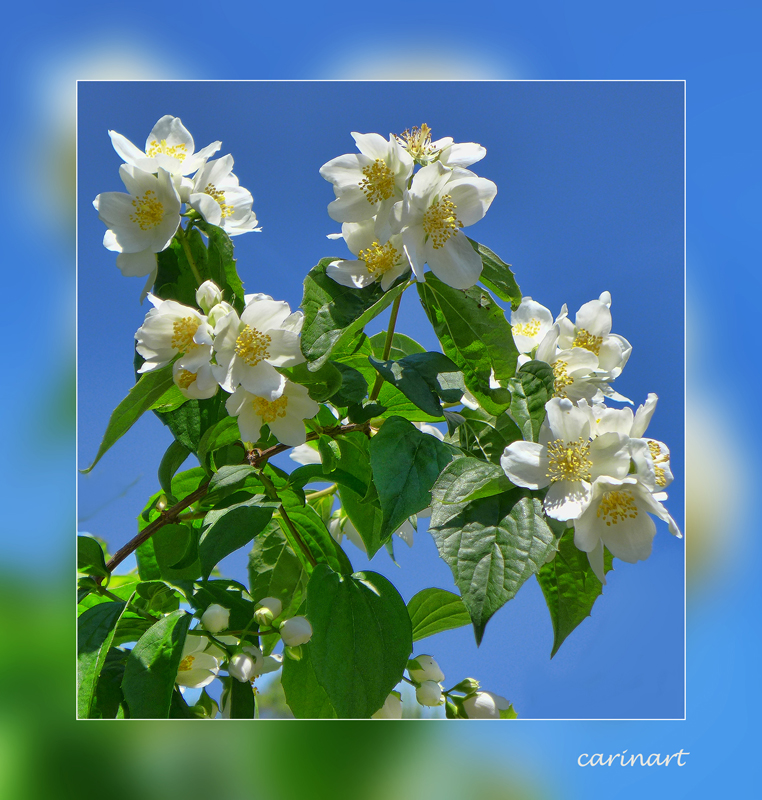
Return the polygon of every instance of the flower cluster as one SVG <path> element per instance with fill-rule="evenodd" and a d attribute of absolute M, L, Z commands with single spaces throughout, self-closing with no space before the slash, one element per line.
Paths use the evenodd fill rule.
<path fill-rule="evenodd" d="M 196 152 L 194 140 L 179 118 L 166 114 L 156 124 L 148 136 L 144 151 L 116 131 L 109 131 L 114 148 L 125 163 L 120 168 L 120 176 L 128 192 L 104 192 L 95 197 L 94 206 L 108 229 L 104 237 L 104 247 L 118 253 L 117 266 L 125 276 L 148 276 L 141 300 L 155 280 L 157 272 L 157 254 L 168 247 L 179 228 L 183 203 L 188 207 L 186 214 L 199 216 L 209 223 L 222 228 L 231 236 L 258 230 L 251 192 L 240 186 L 233 172 L 233 159 L 230 155 L 208 161 L 222 146 L 218 140 Z"/>
<path fill-rule="evenodd" d="M 183 649 L 175 682 L 180 686 L 188 688 L 201 688 L 210 684 L 219 674 L 221 669 L 226 669 L 229 676 L 241 682 L 252 682 L 262 675 L 277 671 L 283 664 L 283 654 L 266 655 L 259 646 L 244 643 L 248 628 L 239 635 L 225 633 L 230 627 L 230 610 L 218 604 L 212 604 L 202 614 L 200 624 L 187 638 Z M 300 646 L 308 642 L 312 635 L 311 625 L 305 617 L 298 616 L 278 621 L 284 608 L 278 598 L 268 597 L 258 601 L 251 625 L 259 625 L 259 635 L 278 634 L 284 646 L 284 655 L 298 660 L 301 656 Z"/>
<path fill-rule="evenodd" d="M 546 416 L 537 442 L 517 441 L 506 446 L 500 464 L 513 484 L 535 490 L 547 489 L 543 506 L 548 517 L 574 525 L 575 546 L 587 553 L 591 568 L 604 584 L 604 546 L 617 558 L 632 563 L 649 557 L 656 529 L 651 514 L 667 522 L 671 534 L 682 536 L 662 502 L 668 498 L 664 490 L 672 480 L 668 446 L 644 435 L 656 405 L 657 395 L 649 394 L 646 402 L 634 414 L 630 408 L 614 409 L 603 405 L 604 397 L 629 402 L 610 387 L 610 382 L 620 375 L 632 349 L 625 338 L 611 333 L 610 293 L 604 292 L 599 299 L 583 304 L 572 323 L 565 305 L 555 322 L 547 309 L 526 296 L 511 318 L 513 333 L 522 364 L 532 357 L 553 367 L 555 396 L 546 403 Z"/>
<path fill-rule="evenodd" d="M 237 417 L 242 441 L 257 442 L 262 424 L 267 424 L 280 441 L 289 445 L 304 444 L 306 436 L 303 420 L 318 414 L 319 406 L 309 396 L 306 388 L 287 379 L 278 369 L 294 366 L 305 361 L 298 342 L 304 315 L 299 311 L 292 313 L 288 304 L 263 294 L 246 295 L 244 308 L 240 316 L 223 298 L 220 290 L 212 281 L 206 281 L 197 289 L 196 298 L 199 308 L 195 309 L 172 300 L 162 300 L 149 293 L 148 298 L 153 306 L 135 335 L 138 352 L 145 360 L 139 371 L 144 374 L 173 362 L 173 381 L 185 397 L 200 399 L 212 397 L 220 387 L 231 395 L 226 402 L 227 413 Z"/>
<path fill-rule="evenodd" d="M 330 160 L 320 170 L 321 177 L 332 183 L 336 199 L 327 206 L 330 218 L 342 223 L 341 235 L 356 259 L 334 261 L 327 267 L 326 273 L 341 285 L 362 288 L 378 281 L 384 291 L 412 268 L 416 279 L 421 280 L 426 262 L 438 278 L 455 288 L 463 289 L 473 286 L 481 275 L 482 261 L 462 230 L 484 218 L 498 190 L 493 182 L 478 176 L 466 168 L 484 157 L 486 149 L 475 143 L 455 144 L 450 137 L 431 142 L 431 130 L 425 124 L 399 136 L 390 135 L 388 141 L 378 134 L 352 133 L 360 154 L 346 154 Z"/>

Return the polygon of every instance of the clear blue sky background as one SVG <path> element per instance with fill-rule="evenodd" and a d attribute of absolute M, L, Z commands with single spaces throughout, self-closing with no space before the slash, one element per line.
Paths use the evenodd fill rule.
<path fill-rule="evenodd" d="M 760 708 L 758 618 L 760 541 L 749 458 L 759 448 L 757 375 L 749 365 L 760 290 L 760 160 L 759 3 L 746 0 L 724 3 L 646 0 L 635 6 L 606 2 L 484 3 L 477 7 L 444 0 L 422 15 L 347 2 L 301 7 L 230 2 L 218 9 L 197 1 L 131 13 L 123 7 L 81 0 L 64 6 L 14 5 L 5 16 L 10 35 L 0 53 L 4 118 L 0 138 L 13 191 L 2 193 L 5 262 L 18 290 L 35 294 L 32 321 L 15 337 L 1 405 L 6 452 L 1 472 L 6 501 L 3 584 L 12 595 L 7 607 L 26 607 L 12 619 L 54 633 L 47 659 L 20 659 L 18 647 L 7 648 L 6 665 L 19 706 L 8 706 L 0 730 L 18 745 L 20 757 L 8 760 L 20 777 L 42 752 L 64 753 L 76 780 L 83 774 L 74 747 L 90 755 L 87 774 L 102 766 L 101 780 L 118 790 L 125 763 L 140 776 L 147 799 L 187 774 L 185 797 L 199 792 L 197 761 L 230 778 L 267 742 L 290 757 L 315 755 L 307 764 L 314 775 L 321 757 L 337 777 L 356 765 L 353 786 L 368 773 L 360 747 L 379 752 L 379 741 L 364 724 L 314 725 L 174 726 L 169 738 L 163 725 L 151 739 L 148 725 L 94 728 L 73 722 L 73 669 L 50 673 L 49 664 L 71 664 L 74 632 L 72 592 L 75 452 L 71 403 L 74 315 L 74 80 L 80 78 L 276 79 L 383 77 L 483 77 L 505 79 L 687 79 L 687 115 L 689 428 L 695 437 L 687 467 L 690 526 L 684 547 L 696 566 L 689 572 L 687 721 L 683 722 L 531 722 L 395 726 L 388 737 L 405 748 L 383 762 L 369 785 L 396 771 L 401 775 L 400 795 L 459 799 L 469 792 L 456 789 L 466 766 L 496 776 L 495 797 L 513 790 L 516 776 L 546 789 L 546 798 L 692 798 L 758 794 L 757 746 Z M 202 144 L 219 136 L 237 159 L 237 169 L 254 192 L 266 232 L 285 218 L 264 212 L 268 194 L 235 139 L 234 118 L 259 111 L 236 102 L 226 120 L 217 106 L 178 110 Z M 168 111 L 163 102 L 142 116 L 138 107 L 120 124 L 110 117 L 91 136 L 93 152 L 80 151 L 83 162 L 100 152 L 106 171 L 82 198 L 92 236 L 103 233 L 88 202 L 99 191 L 119 188 L 116 161 L 104 131 L 111 126 L 139 140 L 159 115 Z M 579 769 L 579 753 L 670 753 L 690 750 L 686 768 Z M 502 250 L 490 231 L 491 215 L 473 231 L 515 264 L 524 290 L 548 301 L 556 286 L 532 283 L 515 238 Z M 142 315 L 135 304 L 130 323 L 114 334 L 115 360 L 125 370 L 117 386 L 104 381 L 101 415 L 129 382 L 128 357 L 123 349 Z M 113 274 L 118 290 L 104 291 L 102 320 L 116 307 L 127 309 L 138 293 Z M 271 770 L 277 799 L 301 772 L 291 764 Z M 478 172 L 496 180 L 498 144 L 486 136 L 480 139 L 491 151 Z M 322 158 L 349 151 L 351 120 Z M 156 773 L 158 739 L 174 755 L 173 768 Z M 624 637 L 638 625 L 620 613 L 610 627 Z M 665 612 L 650 606 L 651 580 L 640 598 L 654 621 Z M 115 515 L 127 520 L 135 514 L 133 502 L 111 505 Z M 570 698 L 587 688 L 579 678 L 565 681 Z M 363 100 L 354 110 L 341 104 L 331 111 L 353 116 L 370 105 Z M 621 325 L 625 298 L 615 293 L 614 319 Z M 486 647 L 509 612 L 506 608 L 487 631 Z M 646 348 L 639 348 L 621 381 L 629 380 Z M 255 763 L 250 786 L 269 778 Z M 497 203 L 511 198 L 511 184 L 502 182 Z M 255 249 L 248 268 L 270 263 Z M 594 616 L 574 636 L 593 636 Z M 289 133 L 276 124 L 268 132 L 273 140 Z M 538 259 L 543 236 L 525 252 Z M 103 490 L 88 511 L 114 496 Z M 581 649 L 572 638 L 558 656 Z M 101 274 L 116 273 L 113 262 L 102 263 Z M 328 230 L 327 215 L 310 241 Z M 653 560 L 632 570 L 640 579 Z M 664 421 L 664 395 L 654 425 Z M 501 136 L 522 134 L 519 128 L 497 131 Z M 35 696 L 50 704 L 32 710 Z"/>
<path fill-rule="evenodd" d="M 142 281 L 123 279 L 101 242 L 104 227 L 90 203 L 99 191 L 119 190 L 118 158 L 106 133 L 110 127 L 142 145 L 156 120 L 166 112 L 181 117 L 200 147 L 217 138 L 234 157 L 240 182 L 252 191 L 263 232 L 234 238 L 239 270 L 247 291 L 264 292 L 299 306 L 304 275 L 323 255 L 345 256 L 344 243 L 327 241 L 325 234 L 339 229 L 324 210 L 334 193 L 317 171 L 330 158 L 355 149 L 349 131 L 390 133 L 427 122 L 435 135 L 484 144 L 488 155 L 474 170 L 496 182 L 499 193 L 486 218 L 469 232 L 512 264 L 522 289 L 556 313 L 565 301 L 571 312 L 606 289 L 612 293 L 614 330 L 632 341 L 633 355 L 615 388 L 638 404 L 653 390 L 661 399 L 648 434 L 669 444 L 677 477 L 668 504 L 682 528 L 684 488 L 683 140 L 683 83 L 486 83 L 82 83 L 79 92 L 79 445 L 82 464 L 92 459 L 111 411 L 132 385 L 132 337 L 148 308 L 137 303 Z M 652 558 L 636 565 L 619 563 L 591 617 L 569 638 L 551 663 L 552 630 L 544 600 L 534 578 L 489 624 L 482 648 L 477 649 L 468 627 L 421 642 L 416 651 L 434 653 L 451 684 L 469 675 L 511 700 L 524 718 L 675 718 L 683 716 L 683 545 L 659 523 Z M 80 483 L 80 527 L 109 541 L 112 552 L 136 533 L 135 517 L 150 494 L 157 490 L 156 467 L 172 436 L 150 414 L 128 433 Z M 370 563 L 350 544 L 345 545 L 355 567 L 379 570 L 395 583 L 406 600 L 428 585 L 454 589 L 449 568 L 439 560 L 431 537 L 422 529 L 411 552 L 397 540 L 398 569 L 382 551 Z M 432 349 L 439 348 L 414 292 L 405 295 L 399 328 Z M 246 554 L 227 560 L 226 573 L 246 581 Z M 383 329 L 387 313 L 370 330 Z M 279 463 L 294 466 L 285 455 Z"/>

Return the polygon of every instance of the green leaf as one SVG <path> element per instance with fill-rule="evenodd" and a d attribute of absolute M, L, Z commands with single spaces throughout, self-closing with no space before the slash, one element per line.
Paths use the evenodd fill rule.
<path fill-rule="evenodd" d="M 551 366 L 544 362 L 538 361 L 530 361 L 523 365 L 509 384 L 511 395 L 511 401 L 510 408 L 512 417 L 519 425 L 524 440 L 536 442 L 538 437 L 541 426 L 546 416 L 545 404 L 554 396 L 554 374 Z"/>
<path fill-rule="evenodd" d="M 458 290 L 446 285 L 431 273 L 426 273 L 425 281 L 417 284 L 421 301 L 444 351 L 463 372 L 466 386 L 486 410 L 493 414 L 501 414 L 510 403 L 510 395 L 505 388 L 490 388 L 491 377 L 505 387 L 515 372 L 518 355 L 513 339 L 511 328 L 502 309 L 487 291 L 475 286 L 466 290 Z"/>
<path fill-rule="evenodd" d="M 255 603 L 266 597 L 275 597 L 281 601 L 283 608 L 281 616 L 285 619 L 295 615 L 302 601 L 308 577 L 298 557 L 287 540 L 277 521 L 271 521 L 262 533 L 255 540 L 248 560 L 249 592 Z"/>
<path fill-rule="evenodd" d="M 320 455 L 323 469 L 327 473 L 332 473 L 338 465 L 341 454 L 338 443 L 331 437 L 321 433 L 318 439 L 318 451 Z"/>
<path fill-rule="evenodd" d="M 440 353 L 428 352 L 405 356 L 399 360 L 377 361 L 371 357 L 370 362 L 383 378 L 398 389 L 417 406 L 433 417 L 440 417 L 444 414 L 440 402 L 440 398 L 446 402 L 456 403 L 460 401 L 465 390 L 462 373 L 450 358 Z"/>
<path fill-rule="evenodd" d="M 93 538 L 89 536 L 77 536 L 77 572 L 88 575 L 93 575 L 103 577 L 107 577 L 111 574 L 106 567 L 104 554 L 100 544 Z"/>
<path fill-rule="evenodd" d="M 389 358 L 393 360 L 398 360 L 410 355 L 426 353 L 426 349 L 420 344 L 405 334 L 394 332 L 392 339 L 392 343 Z M 368 338 L 373 354 L 378 358 L 383 358 L 383 351 L 386 340 L 387 332 L 383 331 Z"/>
<path fill-rule="evenodd" d="M 409 422 L 399 417 L 393 417 L 387 420 L 370 442 L 370 461 L 383 515 L 381 539 L 385 541 L 410 516 L 427 508 L 431 503 L 431 489 L 440 473 L 453 458 L 454 448 L 419 430 Z"/>
<path fill-rule="evenodd" d="M 229 707 L 230 714 L 229 715 L 231 719 L 253 719 L 255 715 L 255 697 L 252 685 L 248 682 L 242 682 L 232 677 L 223 680 L 225 685 L 224 694 L 222 701 L 223 706 Z"/>
<path fill-rule="evenodd" d="M 441 422 L 443 418 L 441 414 L 433 416 L 422 410 L 395 387 L 386 382 L 382 386 L 377 402 L 386 410 L 376 416 L 385 420 L 395 416 L 401 417 L 412 422 Z"/>
<path fill-rule="evenodd" d="M 470 623 L 470 616 L 460 597 L 453 593 L 437 588 L 429 588 L 415 594 L 406 606 L 411 620 L 413 641 L 417 641 L 443 631 L 458 628 Z"/>
<path fill-rule="evenodd" d="M 123 700 L 123 696 L 121 688 L 127 653 L 112 646 L 107 654 L 97 682 L 94 699 L 90 714 L 90 718 L 115 719 Z"/>
<path fill-rule="evenodd" d="M 317 681 L 311 659 L 311 644 L 302 645 L 302 658 L 299 662 L 286 658 L 284 661 L 281 681 L 287 702 L 296 719 L 334 719 L 338 716 L 330 701 L 326 692 Z"/>
<path fill-rule="evenodd" d="M 307 591 L 307 616 L 313 628 L 313 635 L 308 647 L 316 681 L 324 690 L 332 707 L 339 718 L 368 718 L 383 705 L 388 695 L 401 679 L 412 647 L 412 628 L 405 604 L 393 585 L 384 577 L 372 572 L 362 572 L 349 576 L 340 576 L 325 566 L 318 565 L 312 574 Z"/>
<path fill-rule="evenodd" d="M 244 289 L 236 269 L 236 262 L 233 256 L 234 247 L 230 237 L 223 229 L 198 219 L 195 224 L 208 236 L 208 245 L 206 271 L 210 279 L 214 281 L 223 291 L 223 299 L 230 303 L 240 315 L 244 307 Z"/>
<path fill-rule="evenodd" d="M 158 271 L 154 286 L 154 294 L 164 299 L 171 299 L 192 307 L 196 305 L 195 296 L 197 285 L 179 239 L 175 236 L 169 247 L 157 254 Z M 196 252 L 196 257 L 201 261 L 201 252 Z M 191 249 L 196 244 L 191 237 Z M 205 250 L 202 243 L 201 250 Z"/>
<path fill-rule="evenodd" d="M 338 573 L 347 574 L 352 573 L 352 565 L 343 550 L 331 536 L 319 514 L 310 506 L 302 506 L 284 495 L 280 495 L 288 517 L 307 546 L 318 565 L 325 564 Z M 293 551 L 302 559 L 302 551 L 285 519 L 281 516 L 279 520 L 281 528 Z M 308 563 L 302 562 L 306 571 L 311 572 L 313 567 Z"/>
<path fill-rule="evenodd" d="M 453 460 L 441 473 L 432 490 L 432 501 L 437 504 L 465 503 L 480 498 L 500 494 L 515 488 L 500 466 L 471 457 L 464 457 Z"/>
<path fill-rule="evenodd" d="M 302 351 L 310 364 L 311 369 L 317 370 L 327 361 L 334 349 L 351 340 L 354 335 L 392 303 L 408 284 L 407 279 L 402 278 L 385 293 L 377 282 L 363 289 L 345 287 L 332 280 L 325 272 L 327 265 L 337 259 L 325 258 L 309 272 L 304 282 L 304 293 L 301 305 L 305 315 L 301 339 Z"/>
<path fill-rule="evenodd" d="M 123 399 L 112 413 L 101 443 L 94 460 L 82 473 L 89 473 L 114 443 L 126 433 L 145 411 L 173 385 L 172 363 L 161 368 L 143 374 L 124 400 Z"/>
<path fill-rule="evenodd" d="M 348 365 L 337 362 L 329 362 L 339 371 L 342 381 L 340 389 L 331 396 L 331 402 L 338 407 L 344 407 L 361 403 L 368 396 L 368 383 L 362 372 Z"/>
<path fill-rule="evenodd" d="M 140 545 L 136 552 L 138 562 L 139 574 L 142 580 L 161 580 L 174 581 L 193 580 L 201 576 L 202 568 L 198 553 L 199 529 L 191 525 L 178 523 L 165 525 L 155 532 L 149 540 Z"/>
<path fill-rule="evenodd" d="M 205 516 L 203 530 L 199 543 L 199 557 L 201 564 L 201 576 L 207 579 L 213 568 L 224 558 L 247 544 L 266 527 L 272 517 L 274 509 L 273 504 L 263 505 L 268 501 L 262 496 L 256 496 L 250 500 L 225 509 L 211 511 Z"/>
<path fill-rule="evenodd" d="M 367 489 L 367 484 L 365 484 L 355 475 L 342 469 L 336 469 L 329 473 L 323 464 L 309 464 L 296 468 L 290 475 L 290 486 L 302 488 L 308 484 L 317 482 L 324 483 L 337 483 L 347 486 L 364 495 Z"/>
<path fill-rule="evenodd" d="M 483 267 L 480 280 L 501 299 L 511 303 L 513 310 L 517 309 L 521 302 L 522 297 L 520 289 L 510 268 L 511 265 L 505 263 L 493 252 L 485 246 L 473 240 L 468 239 L 472 246 L 480 255 Z"/>
<path fill-rule="evenodd" d="M 174 476 L 177 471 L 187 459 L 190 454 L 190 450 L 179 442 L 173 441 L 165 452 L 158 469 L 158 477 L 160 485 L 163 490 L 168 496 L 172 496 L 171 491 L 171 482 Z"/>
<path fill-rule="evenodd" d="M 473 622 L 477 644 L 481 642 L 486 624 L 494 613 L 513 597 L 526 580 L 541 569 L 548 554 L 555 549 L 556 538 L 544 518 L 541 500 L 525 490 L 516 489 L 500 495 L 480 499 L 464 504 L 434 506 L 429 529 L 435 540 L 440 555 L 452 570 L 455 581 Z"/>
<path fill-rule="evenodd" d="M 225 393 L 219 392 L 211 398 L 201 400 L 191 399 L 173 411 L 165 412 L 155 411 L 160 420 L 169 428 L 174 438 L 192 452 L 197 455 L 201 440 L 206 431 L 222 418 L 228 416 L 225 406 Z"/>
<path fill-rule="evenodd" d="M 521 431 L 506 413 L 495 417 L 480 409 L 474 410 L 466 408 L 459 412 L 459 416 L 464 420 L 458 427 L 458 436 L 461 449 L 495 464 L 499 464 L 505 448 L 514 441 L 522 439 Z"/>
<path fill-rule="evenodd" d="M 551 659 L 569 635 L 585 618 L 591 615 L 593 605 L 602 592 L 602 585 L 590 567 L 586 552 L 578 550 L 574 543 L 574 532 L 573 528 L 566 531 L 559 541 L 558 550 L 553 560 L 545 564 L 537 574 L 537 579 L 545 597 L 552 621 L 554 633 L 554 641 L 551 653 Z M 604 570 L 608 573 L 612 568 L 612 557 L 608 550 L 604 550 Z"/>
<path fill-rule="evenodd" d="M 136 585 L 136 593 L 135 604 L 147 612 L 159 614 L 167 613 L 178 609 L 181 598 L 174 586 L 164 581 L 144 581 Z"/>
<path fill-rule="evenodd" d="M 116 630 L 117 624 L 126 607 L 126 603 L 105 602 L 87 609 L 78 619 L 77 674 L 77 718 L 90 718 L 98 680 Z"/>
<path fill-rule="evenodd" d="M 178 610 L 159 620 L 140 638 L 127 659 L 122 687 L 131 718 L 168 718 L 175 681 L 191 616 L 184 611 Z"/>
<path fill-rule="evenodd" d="M 205 466 L 210 464 L 210 456 L 217 450 L 240 442 L 240 435 L 237 418 L 228 416 L 221 419 L 207 429 L 199 441 L 198 450 L 198 458 L 200 463 Z M 241 453 L 243 457 L 243 445 Z"/>
<path fill-rule="evenodd" d="M 289 369 L 279 370 L 289 379 L 306 387 L 311 398 L 319 403 L 329 399 L 342 387 L 342 372 L 333 364 L 327 361 L 319 369 L 311 371 L 307 363 L 303 363 Z"/>

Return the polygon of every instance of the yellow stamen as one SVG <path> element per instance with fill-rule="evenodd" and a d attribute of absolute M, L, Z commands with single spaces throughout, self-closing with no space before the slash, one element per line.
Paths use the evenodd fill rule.
<path fill-rule="evenodd" d="M 155 227 L 160 224 L 163 218 L 164 212 L 163 204 L 156 197 L 154 190 L 147 190 L 141 198 L 136 198 L 132 200 L 132 204 L 135 209 L 135 213 L 130 215 L 130 219 L 138 225 L 141 230 L 147 230 Z"/>
<path fill-rule="evenodd" d="M 195 659 L 195 655 L 187 655 L 180 663 L 178 671 L 187 671 L 191 670 Z"/>
<path fill-rule="evenodd" d="M 597 511 L 597 517 L 601 518 L 605 521 L 607 526 L 618 523 L 627 519 L 635 519 L 638 515 L 638 510 L 633 497 L 629 492 L 617 490 L 604 493 L 603 497 Z"/>
<path fill-rule="evenodd" d="M 382 159 L 376 159 L 373 164 L 368 165 L 362 170 L 364 177 L 359 184 L 365 195 L 369 203 L 375 203 L 392 197 L 395 187 L 394 174 Z"/>
<path fill-rule="evenodd" d="M 399 262 L 400 254 L 392 245 L 390 241 L 381 246 L 378 241 L 374 241 L 369 248 L 361 250 L 358 255 L 359 259 L 364 261 L 368 272 L 372 275 L 378 274 L 379 277 L 387 272 Z"/>
<path fill-rule="evenodd" d="M 261 417 L 264 422 L 268 424 L 278 418 L 286 417 L 286 410 L 288 402 L 288 398 L 283 394 L 281 397 L 273 401 L 269 401 L 264 398 L 258 397 L 254 398 L 253 405 L 255 412 Z"/>
<path fill-rule="evenodd" d="M 176 384 L 182 389 L 188 389 L 191 384 L 196 380 L 196 374 L 182 368 L 178 373 L 175 379 Z"/>
<path fill-rule="evenodd" d="M 259 331 L 255 328 L 246 325 L 237 338 L 235 348 L 235 352 L 248 366 L 254 366 L 269 357 L 269 351 L 268 347 L 271 342 L 271 337 Z"/>
<path fill-rule="evenodd" d="M 210 196 L 217 201 L 221 208 L 223 218 L 226 218 L 234 213 L 234 206 L 225 203 L 225 197 L 224 192 L 216 188 L 215 184 L 208 183 L 204 189 L 203 192 Z"/>
<path fill-rule="evenodd" d="M 171 339 L 171 346 L 180 352 L 189 352 L 200 346 L 192 340 L 200 324 L 200 320 L 190 316 L 175 320 L 173 324 L 173 335 Z"/>
<path fill-rule="evenodd" d="M 586 349 L 598 355 L 603 341 L 603 337 L 591 335 L 589 332 L 583 329 L 579 329 L 576 335 L 572 346 Z"/>
<path fill-rule="evenodd" d="M 556 397 L 567 397 L 567 387 L 574 383 L 574 379 L 568 375 L 566 362 L 558 358 L 552 366 L 554 377 L 554 392 Z"/>
<path fill-rule="evenodd" d="M 663 453 L 661 443 L 651 440 L 647 440 L 647 442 L 654 466 L 655 474 L 655 481 L 658 487 L 664 487 L 667 485 L 666 472 L 664 468 L 658 465 L 669 462 L 669 452 Z"/>
<path fill-rule="evenodd" d="M 527 323 L 519 323 L 512 326 L 512 331 L 514 335 L 519 335 L 529 337 L 535 337 L 539 332 L 541 327 L 541 323 L 539 319 L 533 318 Z"/>
<path fill-rule="evenodd" d="M 427 124 L 423 123 L 420 128 L 414 126 L 411 130 L 407 129 L 397 138 L 415 160 L 422 163 L 430 161 L 432 156 L 437 152 L 431 141 L 431 130 Z"/>
<path fill-rule="evenodd" d="M 434 249 L 441 248 L 458 229 L 463 227 L 463 223 L 458 220 L 455 214 L 457 207 L 450 195 L 443 195 L 441 199 L 428 208 L 424 214 L 423 225 L 424 231 L 432 240 Z"/>
<path fill-rule="evenodd" d="M 164 154 L 175 158 L 182 162 L 187 157 L 186 144 L 179 144 L 172 146 L 167 146 L 166 139 L 159 140 L 152 140 L 146 154 L 150 159 L 160 154 Z"/>
<path fill-rule="evenodd" d="M 573 442 L 566 442 L 562 439 L 556 439 L 548 445 L 548 471 L 546 475 L 553 483 L 560 480 L 579 481 L 591 481 L 591 472 L 592 462 L 589 458 L 590 441 L 581 437 Z"/>

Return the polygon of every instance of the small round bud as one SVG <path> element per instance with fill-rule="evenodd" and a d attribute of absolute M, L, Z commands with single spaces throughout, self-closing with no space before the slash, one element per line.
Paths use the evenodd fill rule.
<path fill-rule="evenodd" d="M 284 649 L 285 656 L 294 661 L 300 661 L 302 657 L 302 648 L 299 646 L 286 646 Z"/>
<path fill-rule="evenodd" d="M 397 692 L 393 692 L 388 695 L 383 706 L 372 715 L 372 719 L 401 719 L 402 715 L 402 706 L 400 694 Z"/>
<path fill-rule="evenodd" d="M 196 300 L 200 308 L 207 314 L 216 305 L 222 301 L 222 293 L 219 287 L 211 280 L 207 280 L 201 284 L 196 293 Z"/>
<path fill-rule="evenodd" d="M 476 679 L 470 678 L 466 678 L 455 686 L 454 685 L 453 690 L 465 693 L 466 694 L 474 694 L 480 687 L 480 683 Z"/>
<path fill-rule="evenodd" d="M 201 622 L 204 628 L 211 633 L 215 633 L 227 629 L 229 626 L 230 610 L 225 608 L 218 604 L 212 604 L 206 609 L 201 618 Z"/>
<path fill-rule="evenodd" d="M 313 631 L 310 623 L 304 616 L 298 616 L 284 621 L 280 626 L 280 633 L 284 644 L 290 647 L 295 647 L 306 643 L 311 639 Z"/>
<path fill-rule="evenodd" d="M 426 681 L 432 681 L 436 683 L 444 680 L 444 675 L 436 661 L 429 655 L 420 655 L 408 661 L 407 667 L 409 676 L 415 683 L 422 683 Z"/>
<path fill-rule="evenodd" d="M 438 706 L 444 704 L 444 698 L 442 693 L 442 689 L 439 683 L 431 680 L 428 680 L 421 683 L 416 689 L 416 699 L 421 705 L 428 706 Z"/>
<path fill-rule="evenodd" d="M 274 618 L 278 617 L 282 610 L 282 604 L 279 599 L 271 597 L 267 597 L 258 602 L 254 615 L 254 619 L 260 627 L 270 627 Z"/>
<path fill-rule="evenodd" d="M 156 510 L 160 512 L 164 511 L 167 507 L 168 503 L 166 496 L 162 495 L 157 501 L 155 506 Z"/>
<path fill-rule="evenodd" d="M 248 682 L 259 676 L 264 662 L 264 658 L 260 648 L 253 646 L 247 646 L 230 658 L 228 669 L 229 674 L 241 682 Z"/>
<path fill-rule="evenodd" d="M 487 691 L 481 691 L 473 695 L 464 699 L 462 703 L 463 710 L 468 718 L 473 719 L 500 719 L 500 710 L 505 710 L 509 708 L 511 704 L 506 698 Z"/>
<path fill-rule="evenodd" d="M 223 301 L 212 307 L 207 313 L 207 320 L 210 326 L 213 328 L 226 316 L 234 310 L 231 305 Z"/>

